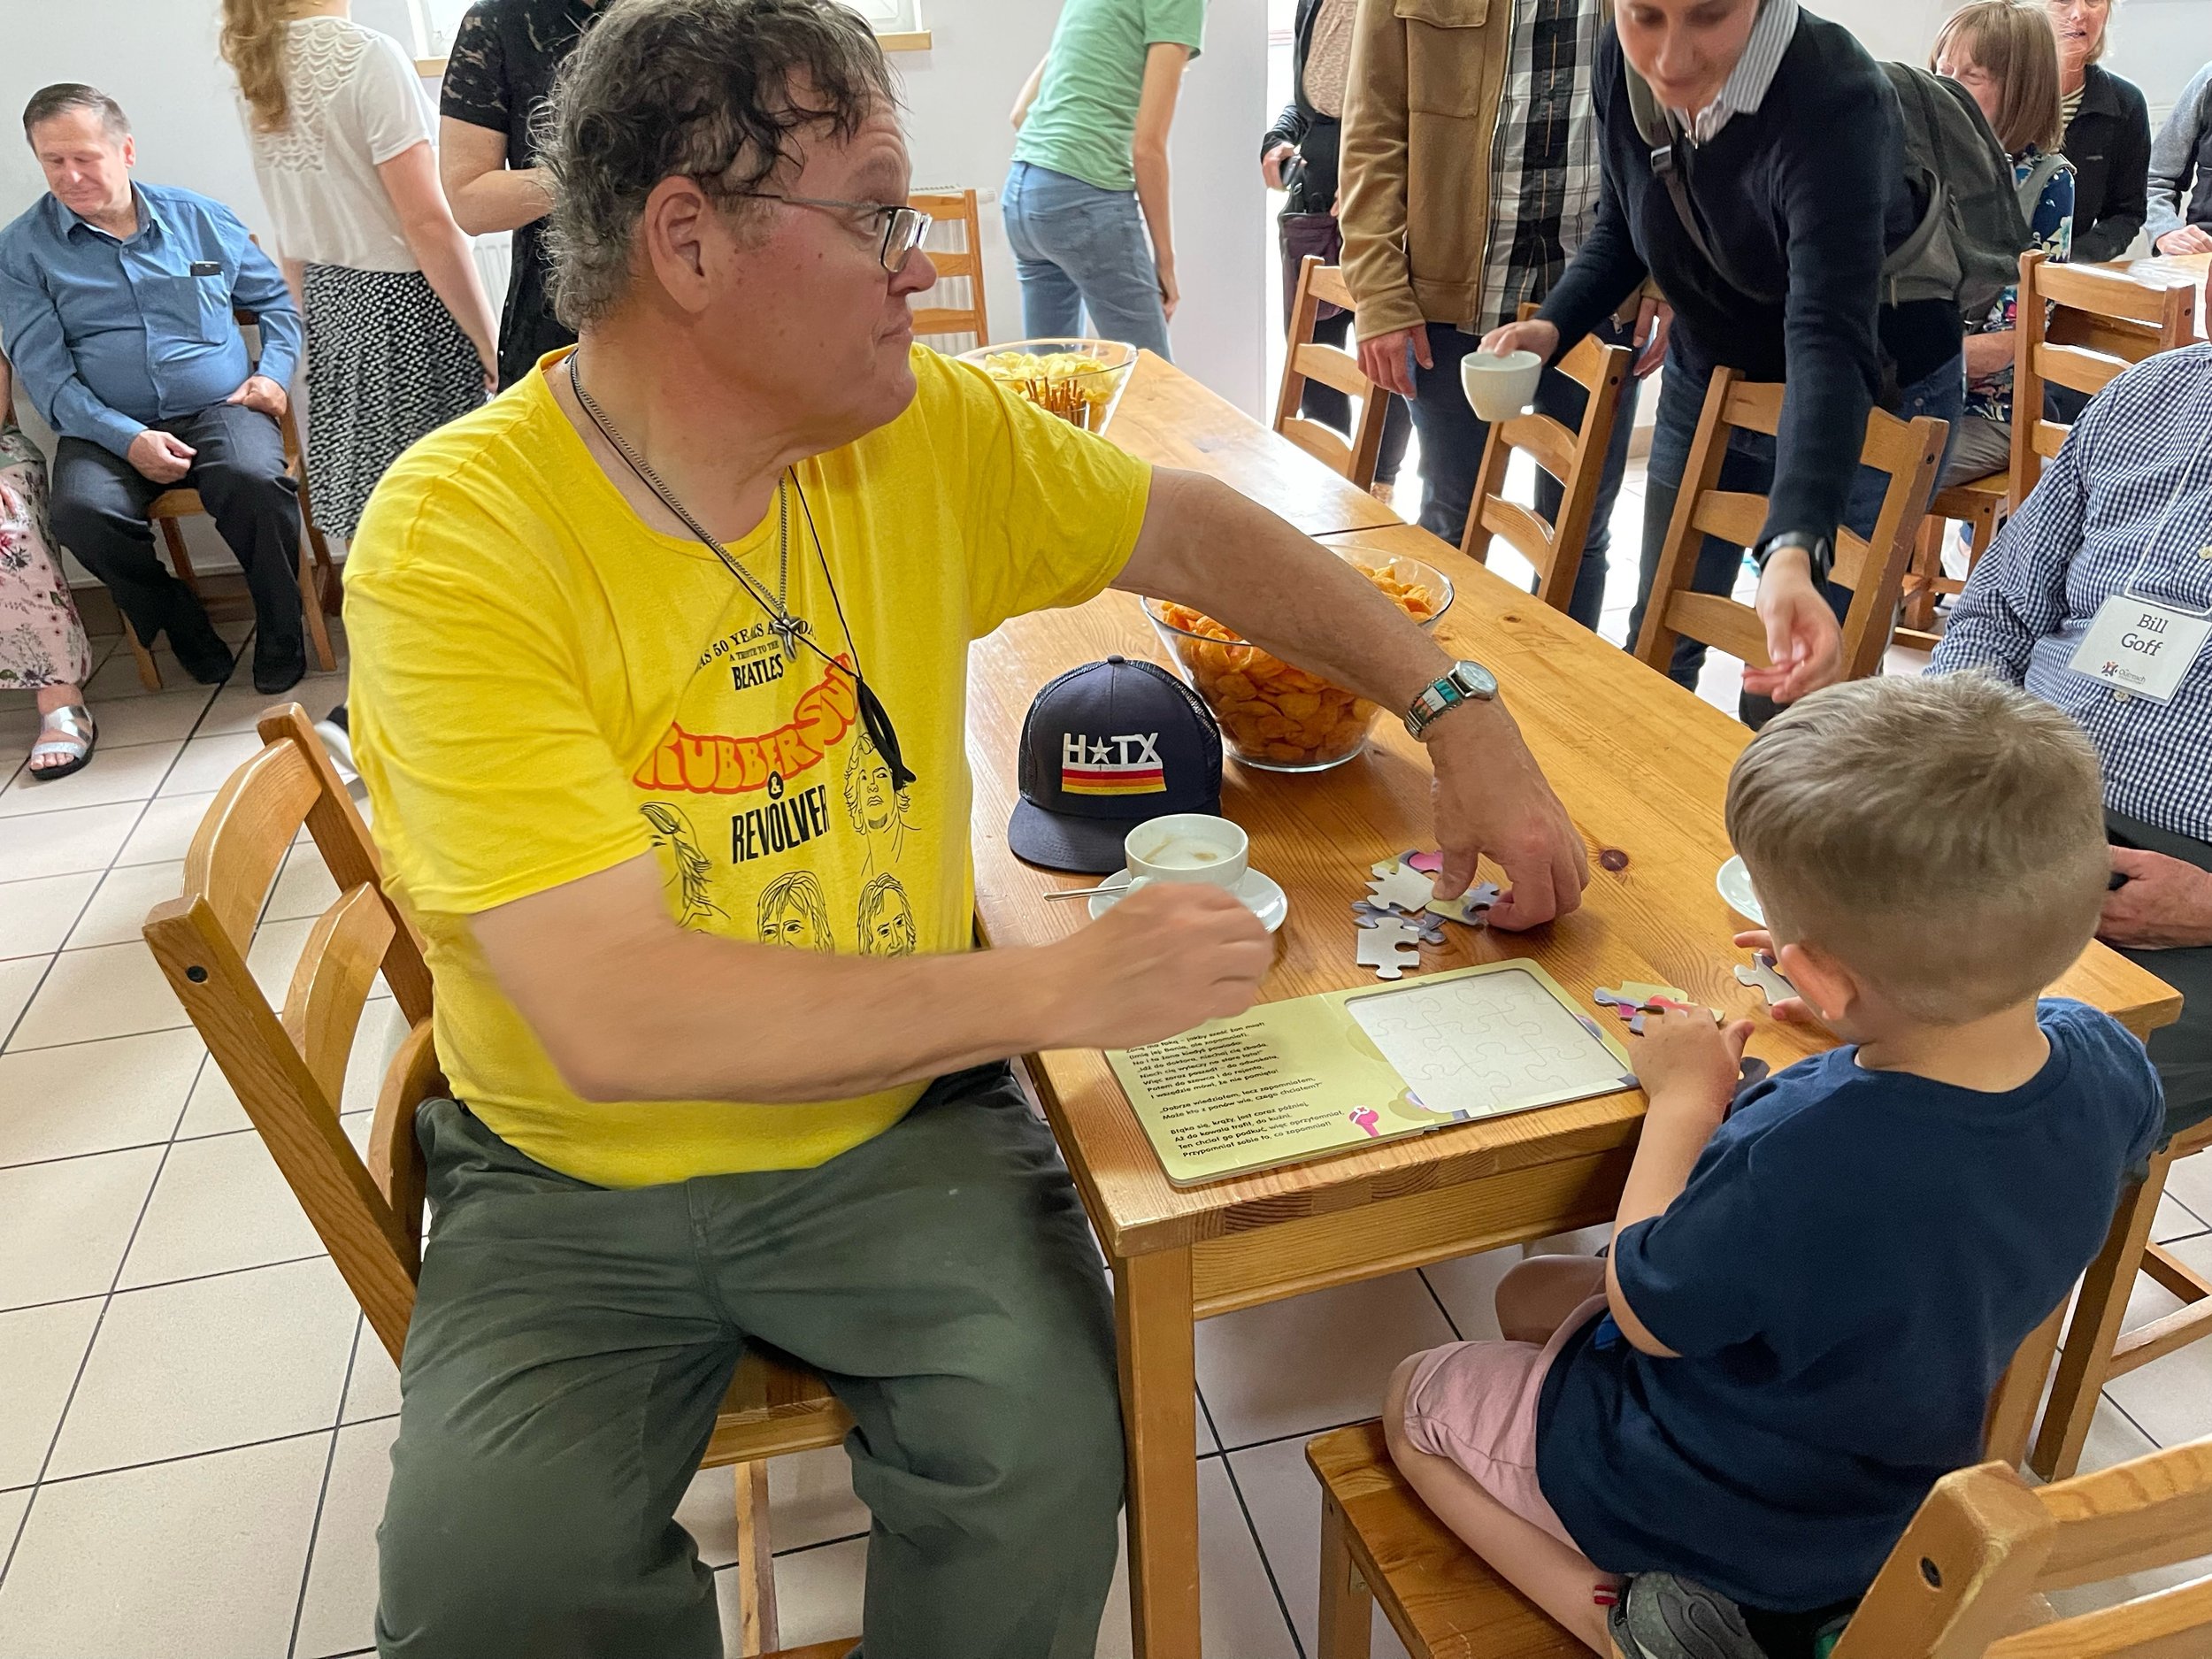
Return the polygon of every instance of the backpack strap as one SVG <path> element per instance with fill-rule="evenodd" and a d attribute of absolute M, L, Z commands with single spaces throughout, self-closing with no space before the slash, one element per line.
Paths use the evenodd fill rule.
<path fill-rule="evenodd" d="M 1623 65 L 1632 111 L 1640 134 L 1649 147 L 1649 164 L 1654 177 L 1664 187 L 1678 219 L 1702 258 L 1729 285 L 1759 303 L 1779 304 L 1783 296 L 1772 295 L 1741 280 L 1720 256 L 1705 235 L 1687 192 L 1687 141 L 1672 117 L 1661 104 L 1649 84 L 1624 56 Z"/>

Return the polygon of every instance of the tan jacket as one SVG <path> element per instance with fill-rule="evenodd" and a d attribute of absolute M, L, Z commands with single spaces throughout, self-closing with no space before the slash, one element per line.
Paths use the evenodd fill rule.
<path fill-rule="evenodd" d="M 1356 335 L 1362 340 L 1430 321 L 1465 326 L 1479 316 L 1489 229 L 1495 129 L 1507 73 L 1514 0 L 1360 0 L 1342 125 L 1339 211 L 1344 273 L 1356 305 Z"/>

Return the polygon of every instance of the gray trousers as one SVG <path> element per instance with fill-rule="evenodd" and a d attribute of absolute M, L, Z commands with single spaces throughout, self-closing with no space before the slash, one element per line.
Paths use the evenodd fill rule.
<path fill-rule="evenodd" d="M 819 1372 L 857 1420 L 848 1440 L 856 1491 L 872 1510 L 863 1635 L 865 1659 L 1076 1659 L 1091 1655 L 1116 1563 L 1124 1468 L 1110 1301 L 1096 1251 L 1057 1148 L 1002 1065 L 941 1079 L 900 1125 L 816 1170 L 708 1177 L 643 1189 L 599 1189 L 537 1165 L 451 1101 L 428 1102 L 418 1118 L 435 1218 L 402 1369 L 403 1407 L 380 1543 L 380 1654 L 390 1659 L 712 1659 L 722 1653 L 713 1578 L 672 1515 L 699 1463 L 719 1402 L 748 1340 L 769 1343 Z"/>
<path fill-rule="evenodd" d="M 2154 1033 L 2147 1047 L 2164 1087 L 2167 1106 L 2166 1139 L 2212 1116 L 2212 946 L 2160 949 L 2121 949 L 2119 953 L 2181 992 L 2185 1002 L 2178 1020 Z M 2212 870 L 2212 845 L 2107 811 L 2108 836 L 2113 843 L 2174 857 L 2201 869 Z"/>

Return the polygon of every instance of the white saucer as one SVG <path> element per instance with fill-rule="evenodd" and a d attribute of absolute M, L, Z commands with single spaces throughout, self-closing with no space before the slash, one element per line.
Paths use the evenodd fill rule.
<path fill-rule="evenodd" d="M 1763 907 L 1754 888 L 1743 859 L 1740 856 L 1732 856 L 1722 865 L 1717 872 L 1716 884 L 1717 891 L 1731 906 L 1759 926 L 1763 926 L 1765 923 Z"/>
<path fill-rule="evenodd" d="M 1289 906 L 1286 894 L 1273 879 L 1256 870 L 1248 869 L 1236 891 L 1236 896 L 1251 910 L 1270 933 L 1278 930 L 1286 918 Z M 1102 916 L 1125 896 L 1131 876 L 1125 870 L 1106 879 L 1101 888 L 1088 902 L 1088 910 L 1094 920 Z"/>

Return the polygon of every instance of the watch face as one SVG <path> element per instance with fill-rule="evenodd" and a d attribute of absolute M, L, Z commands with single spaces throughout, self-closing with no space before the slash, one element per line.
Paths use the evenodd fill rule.
<path fill-rule="evenodd" d="M 1470 661 L 1461 661 L 1455 664 L 1454 673 L 1469 695 L 1482 699 L 1494 698 L 1498 689 L 1498 683 L 1494 674 L 1480 664 Z"/>

